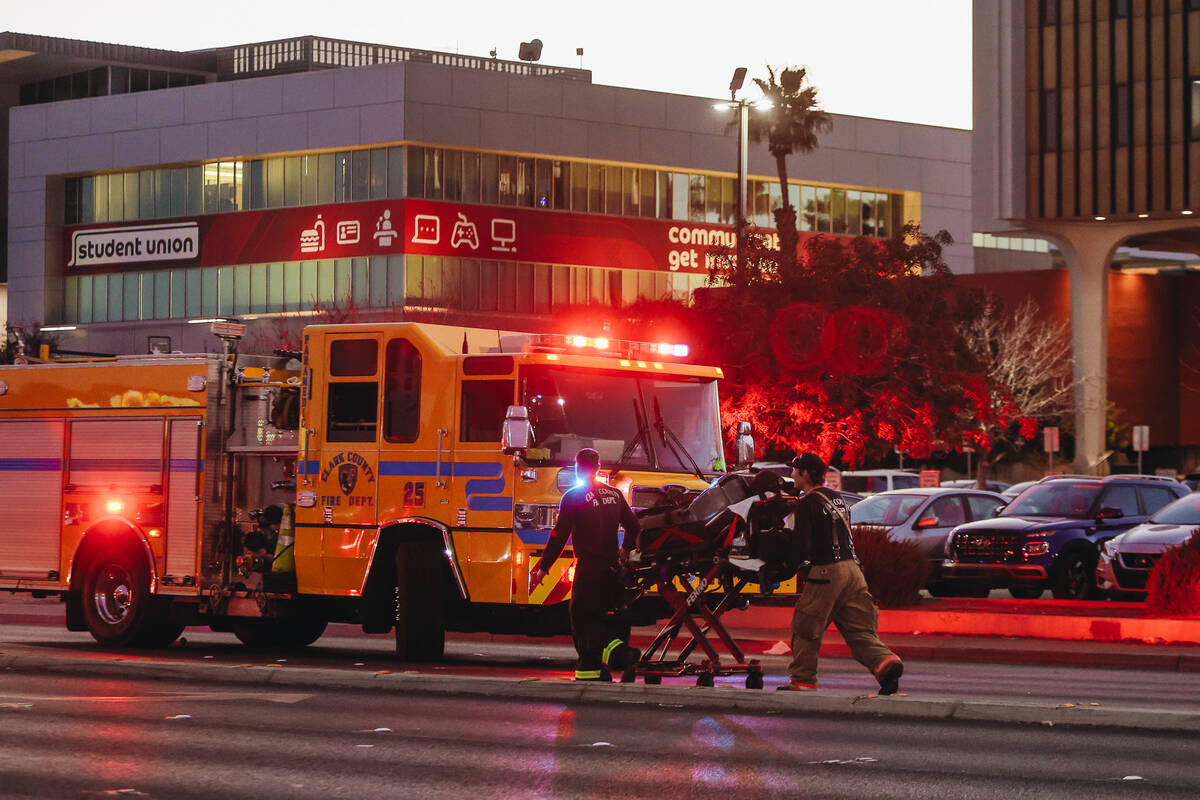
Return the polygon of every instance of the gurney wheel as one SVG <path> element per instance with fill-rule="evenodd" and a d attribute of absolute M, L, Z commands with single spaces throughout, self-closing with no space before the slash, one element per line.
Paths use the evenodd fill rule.
<path fill-rule="evenodd" d="M 647 674 L 644 678 L 644 682 L 649 685 L 660 685 L 662 682 L 662 676 L 655 674 Z"/>
<path fill-rule="evenodd" d="M 622 673 L 620 679 L 620 683 L 634 683 L 636 679 L 636 667 L 632 665 L 625 668 Z"/>
<path fill-rule="evenodd" d="M 699 687 L 714 687 L 714 674 L 710 672 L 703 672 L 698 675 L 696 685 Z"/>
<path fill-rule="evenodd" d="M 764 688 L 764 680 L 761 672 L 749 672 L 747 675 L 745 685 L 747 689 L 753 689 L 760 690 Z"/>

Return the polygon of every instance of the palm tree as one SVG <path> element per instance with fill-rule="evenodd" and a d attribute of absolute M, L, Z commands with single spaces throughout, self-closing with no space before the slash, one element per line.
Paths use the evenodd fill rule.
<path fill-rule="evenodd" d="M 784 68 L 778 74 L 768 65 L 768 80 L 754 79 L 755 83 L 773 107 L 765 113 L 751 116 L 749 123 L 749 136 L 756 144 L 766 139 L 769 151 L 776 160 L 783 206 L 774 212 L 781 250 L 780 272 L 782 276 L 794 276 L 797 263 L 798 230 L 796 209 L 789 202 L 787 166 L 786 157 L 794 152 L 805 154 L 814 151 L 818 146 L 818 134 L 832 129 L 832 120 L 818 105 L 817 90 L 810 84 L 806 86 L 806 68 Z"/>

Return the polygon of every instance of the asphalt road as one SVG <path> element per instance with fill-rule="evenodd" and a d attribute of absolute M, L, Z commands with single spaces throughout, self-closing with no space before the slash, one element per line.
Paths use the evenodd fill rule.
<path fill-rule="evenodd" d="M 188 628 L 182 641 L 166 649 L 143 651 L 102 649 L 87 633 L 74 633 L 46 625 L 0 625 L 0 653 L 68 656 L 81 659 L 146 658 L 208 664 L 243 664 L 260 666 L 309 667 L 370 672 L 384 670 L 472 676 L 555 679 L 569 677 L 573 668 L 574 651 L 568 639 L 539 640 L 519 637 L 451 636 L 444 661 L 432 664 L 405 664 L 394 661 L 390 636 L 366 636 L 353 626 L 335 624 L 315 645 L 300 651 L 249 651 L 230 634 L 214 633 L 201 628 Z M 910 696 L 990 701 L 1039 702 L 1047 705 L 1097 703 L 1107 708 L 1146 708 L 1200 712 L 1200 698 L 1194 673 L 1132 669 L 909 661 L 900 689 Z M 852 695 L 872 692 L 877 686 L 868 672 L 849 658 L 822 658 L 820 677 L 821 693 Z M 768 690 L 785 680 L 788 655 L 761 655 Z M 717 682 L 744 690 L 737 678 L 717 678 Z M 664 683 L 693 684 L 692 679 L 668 680 Z"/>
<path fill-rule="evenodd" d="M 346 691 L 246 689 L 174 682 L 64 678 L 8 673 L 0 678 L 0 796 L 6 798 L 90 798 L 120 796 L 150 798 L 529 798 L 552 797 L 757 798 L 771 796 L 905 798 L 1195 798 L 1200 776 L 1196 738 L 1143 733 L 1033 726 L 710 714 L 665 708 L 571 705 Z"/>

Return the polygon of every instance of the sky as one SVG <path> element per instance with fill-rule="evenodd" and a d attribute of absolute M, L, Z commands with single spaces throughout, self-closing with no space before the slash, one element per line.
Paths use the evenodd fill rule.
<path fill-rule="evenodd" d="M 772 3 L 644 0 L 525 2 L 518 0 L 447 0 L 436 2 L 337 0 L 206 0 L 194 3 L 139 0 L 48 0 L 9 4 L 0 18 L 2 29 L 16 32 L 178 50 L 200 49 L 311 34 L 351 40 L 485 56 L 495 47 L 500 58 L 516 60 L 520 41 L 543 40 L 542 64 L 579 67 L 576 48 L 583 48 L 582 66 L 592 71 L 593 83 L 726 99 L 733 68 L 747 66 L 750 77 L 766 77 L 766 67 L 805 66 L 828 112 L 962 128 L 971 127 L 971 0 L 857 0 L 784 0 Z"/>

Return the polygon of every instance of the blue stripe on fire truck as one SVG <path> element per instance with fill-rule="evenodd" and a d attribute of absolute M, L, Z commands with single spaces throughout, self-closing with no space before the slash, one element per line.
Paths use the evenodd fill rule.
<path fill-rule="evenodd" d="M 72 458 L 69 463 L 70 469 L 74 471 L 96 471 L 119 470 L 146 472 L 162 472 L 162 458 Z"/>
<path fill-rule="evenodd" d="M 61 459 L 53 458 L 6 458 L 0 460 L 0 471 L 61 471 L 62 464 Z"/>
<path fill-rule="evenodd" d="M 480 511 L 512 511 L 512 497 L 494 495 L 505 490 L 506 482 L 503 476 L 503 466 L 494 462 L 441 462 L 442 475 L 470 478 L 465 485 L 468 509 Z M 437 473 L 437 461 L 380 461 L 379 466 L 379 475 L 406 477 L 434 477 Z"/>

